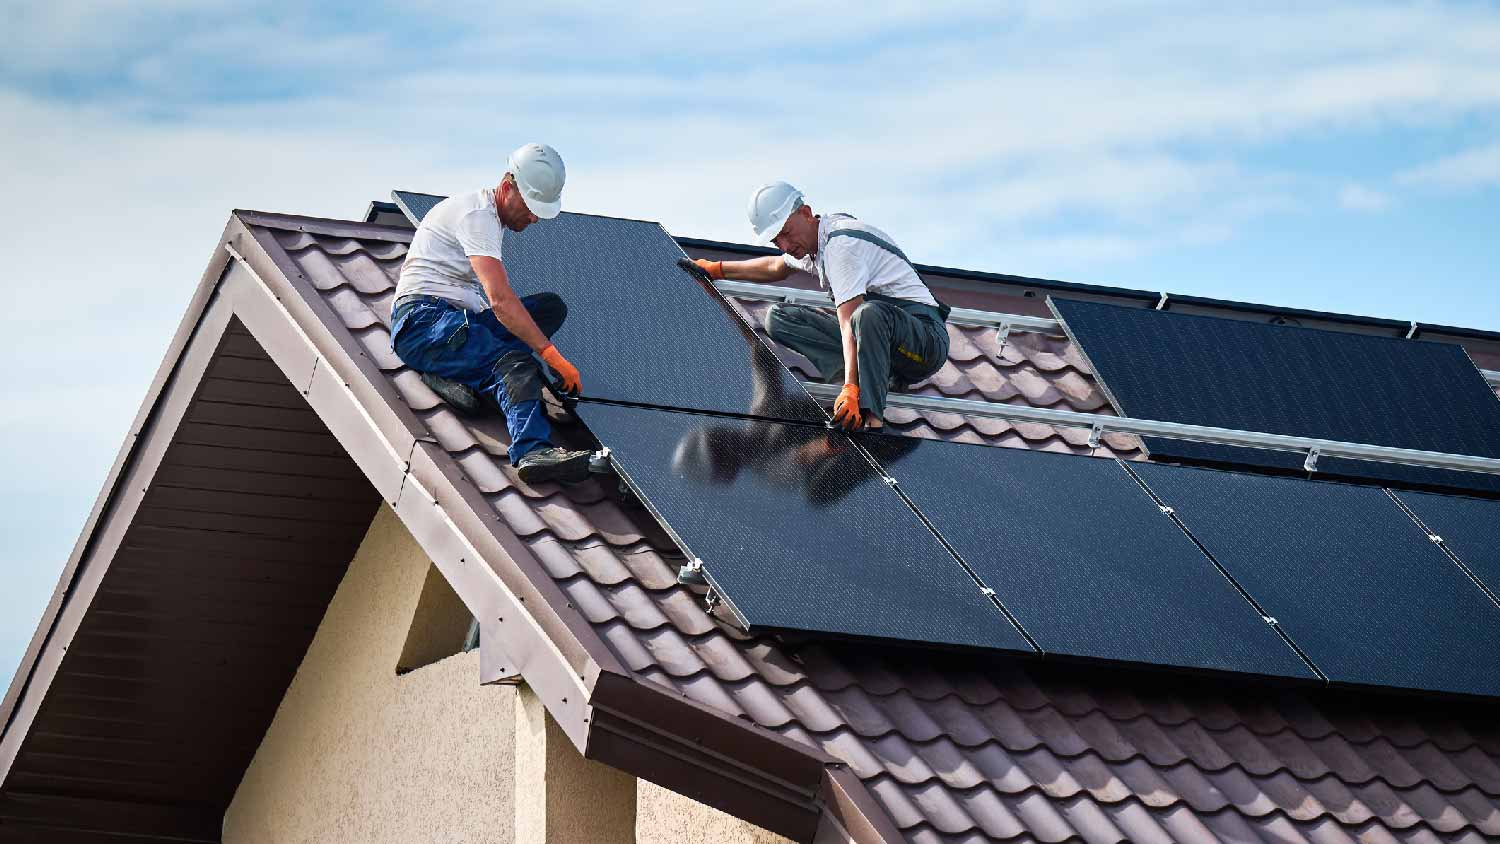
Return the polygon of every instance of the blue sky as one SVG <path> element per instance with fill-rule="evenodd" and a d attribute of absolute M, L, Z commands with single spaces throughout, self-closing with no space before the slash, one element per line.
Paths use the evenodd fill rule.
<path fill-rule="evenodd" d="M 1252 12 L 1188 2 L 873 4 L 854 12 L 806 1 L 708 6 L 688 17 L 669 4 L 307 3 L 298 11 L 257 1 L 0 2 L 0 187 L 0 243 L 9 305 L 1 319 L 11 395 L 0 410 L 5 481 L 0 490 L 0 674 L 10 676 L 232 207 L 351 217 L 395 187 L 446 193 L 495 182 L 508 150 L 529 139 L 553 143 L 568 162 L 567 208 L 659 220 L 677 234 L 745 241 L 745 198 L 756 183 L 782 177 L 806 189 L 815 208 L 852 211 L 889 231 L 916 261 L 1500 330 L 1500 7 L 1493 3 L 1256 3 Z"/>

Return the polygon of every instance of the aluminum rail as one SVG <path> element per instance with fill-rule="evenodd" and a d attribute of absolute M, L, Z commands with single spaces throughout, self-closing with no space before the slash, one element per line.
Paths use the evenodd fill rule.
<path fill-rule="evenodd" d="M 1500 474 L 1500 459 L 1389 447 L 1150 420 L 932 396 L 891 393 L 887 400 L 888 406 L 927 411 L 934 411 L 1091 429 L 1089 445 L 1097 445 L 1101 433 L 1109 432 L 1153 436 L 1222 445 L 1296 452 L 1306 454 L 1304 468 L 1314 472 L 1319 457 L 1341 458 L 1489 474 Z M 836 399 L 839 389 L 836 385 L 804 382 L 803 386 L 815 397 L 826 400 Z"/>
<path fill-rule="evenodd" d="M 953 308 L 948 320 L 956 324 L 995 327 L 1000 331 L 1002 340 L 1011 330 L 1062 336 L 1064 332 L 1056 320 L 972 309 Z M 831 307 L 831 301 L 827 295 L 820 292 L 767 284 L 724 280 L 715 282 L 716 288 L 725 294 L 747 299 Z M 1500 370 L 1481 370 L 1481 374 L 1491 386 L 1500 386 Z"/>
<path fill-rule="evenodd" d="M 952 308 L 947 321 L 957 324 L 998 328 L 1003 334 L 1009 331 L 1021 331 L 1062 335 L 1063 331 L 1058 321 L 1047 318 L 1008 314 L 963 308 Z M 765 284 L 724 280 L 714 282 L 716 288 L 724 294 L 746 299 L 832 307 L 832 300 L 823 292 Z"/>

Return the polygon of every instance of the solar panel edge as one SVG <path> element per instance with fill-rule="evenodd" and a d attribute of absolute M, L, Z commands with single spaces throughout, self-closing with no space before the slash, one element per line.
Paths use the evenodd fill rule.
<path fill-rule="evenodd" d="M 1500 696 L 1500 675 L 1492 676 L 1462 659 L 1455 664 L 1452 643 L 1488 641 L 1490 650 L 1500 652 L 1500 607 L 1426 538 L 1424 529 L 1385 491 L 1366 486 L 1326 481 L 1305 481 L 1246 472 L 1222 472 L 1204 468 L 1143 464 L 1135 467 L 1167 503 L 1180 513 L 1187 528 L 1226 566 L 1328 678 L 1330 687 L 1491 698 Z M 1325 520 L 1319 523 L 1342 531 L 1341 543 L 1356 535 L 1363 541 L 1381 540 L 1380 551 L 1387 554 L 1409 553 L 1408 562 L 1391 570 L 1400 573 L 1413 564 L 1411 578 L 1421 574 L 1421 588 L 1403 591 L 1399 610 L 1381 612 L 1378 601 L 1359 605 L 1358 622 L 1320 631 L 1320 627 L 1341 604 L 1335 593 L 1340 581 L 1324 581 L 1316 592 L 1318 611 L 1311 616 L 1294 605 L 1312 594 L 1309 590 L 1280 595 L 1255 573 L 1231 532 L 1214 527 L 1213 496 L 1197 488 L 1197 494 L 1187 493 L 1207 477 L 1244 485 L 1275 508 L 1291 506 L 1287 496 L 1298 490 L 1314 496 L 1327 492 L 1356 499 L 1362 496 L 1375 505 L 1366 513 L 1346 512 L 1341 520 Z M 1422 645 L 1424 632 L 1437 637 L 1434 621 L 1462 611 L 1470 624 L 1461 635 L 1447 628 L 1448 644 Z M 1344 640 L 1351 637 L 1397 644 L 1362 667 L 1348 662 L 1358 654 Z M 1457 602 L 1425 615 L 1410 599 L 1438 593 Z M 1310 548 L 1300 539 L 1295 547 L 1317 565 L 1326 565 L 1333 557 Z M 1259 505 L 1235 511 L 1240 524 L 1259 524 Z M 1421 673 L 1440 659 L 1448 672 L 1437 678 L 1424 678 Z M 1282 510 L 1303 519 L 1313 512 L 1304 496 L 1293 496 L 1306 510 Z M 1304 537 L 1293 524 L 1280 526 L 1291 536 Z M 1257 556 L 1273 552 L 1275 544 L 1257 547 Z M 1169 493 L 1173 476 L 1187 482 Z M 1278 490 L 1275 497 L 1265 497 L 1266 489 L 1282 485 Z M 1373 582 L 1368 575 L 1344 583 Z M 1357 523 L 1363 531 L 1350 535 Z"/>
<path fill-rule="evenodd" d="M 1275 631 L 1262 627 L 1262 615 L 1205 552 L 1177 525 L 1169 522 L 1144 488 L 1117 459 L 991 447 L 977 444 L 924 441 L 908 460 L 921 462 L 924 454 L 939 459 L 944 483 L 923 482 L 914 478 L 913 463 L 887 465 L 884 471 L 897 478 L 897 487 L 954 554 L 979 581 L 995 591 L 998 602 L 1047 658 L 1102 664 L 1125 665 L 1227 675 L 1273 677 L 1292 682 L 1320 682 L 1321 676 L 1294 647 Z M 1200 616 L 1204 622 L 1223 622 L 1226 636 L 1242 644 L 1211 652 L 1170 645 L 1152 652 L 1143 644 L 1135 654 L 1124 655 L 1089 645 L 1092 623 L 1105 621 L 1107 614 L 1065 626 L 1060 634 L 1056 623 L 1027 596 L 1029 589 L 1005 569 L 1040 572 L 1042 558 L 1020 549 L 998 532 L 1008 506 L 1023 505 L 993 486 L 982 489 L 986 506 L 998 508 L 993 521 L 996 530 L 987 541 L 975 541 L 962 524 L 976 524 L 972 515 L 966 519 L 962 511 L 972 508 L 954 494 L 953 486 L 970 484 L 976 477 L 1020 476 L 1016 473 L 1065 478 L 1070 498 L 1091 509 L 1097 503 L 1082 479 L 1092 473 L 1107 487 L 1100 494 L 1121 499 L 1154 539 L 1173 543 L 1171 553 L 1158 548 L 1165 558 L 1190 565 L 1180 576 L 1194 578 L 1198 588 L 1215 590 L 1222 610 L 1238 612 L 1229 622 L 1210 613 Z M 1126 618 L 1126 629 L 1157 618 L 1165 621 L 1173 614 L 1164 604 L 1158 614 Z M 1104 639 L 1124 641 L 1125 628 L 1105 632 Z M 1015 562 L 1001 566 L 997 556 L 1011 553 Z M 1066 583 L 1058 569 L 1045 582 Z M 877 438 L 864 434 L 855 439 L 862 444 Z M 1251 651 L 1262 653 L 1262 659 L 1247 659 Z M 1145 603 L 1136 609 L 1153 613 Z M 1033 468 L 1022 471 L 1016 462 Z M 1072 468 L 1058 476 L 1061 467 Z"/>
<path fill-rule="evenodd" d="M 882 634 L 877 625 L 845 623 L 842 627 L 800 620 L 747 594 L 745 576 L 725 572 L 728 561 L 705 552 L 702 534 L 695 538 L 681 511 L 669 513 L 662 484 L 643 482 L 639 467 L 632 468 L 632 447 L 616 438 L 621 421 L 633 416 L 667 414 L 679 419 L 721 420 L 737 425 L 756 425 L 798 429 L 808 434 L 827 435 L 826 429 L 811 425 L 795 425 L 754 419 L 711 416 L 681 410 L 595 403 L 592 421 L 586 409 L 582 417 L 603 444 L 610 446 L 617 469 L 645 506 L 684 550 L 702 560 L 710 581 L 735 605 L 735 613 L 748 630 L 784 629 L 863 638 L 925 642 L 936 645 L 988 649 L 1013 653 L 1035 654 L 1021 632 L 1013 628 L 1003 614 L 981 598 L 978 588 L 971 586 L 933 536 L 924 544 L 934 560 L 952 564 L 946 582 L 953 585 L 948 597 L 960 599 L 964 617 L 979 623 L 974 635 L 963 636 L 934 634 L 923 638 Z M 911 528 L 925 531 L 915 514 L 884 484 L 871 480 L 868 488 L 878 496 L 890 496 L 889 505 L 911 517 Z M 842 595 L 828 595 L 829 606 L 836 606 Z M 862 456 L 857 464 L 875 474 Z M 715 519 L 716 526 L 727 527 L 733 522 Z M 683 440 L 674 452 L 680 456 Z M 813 560 L 813 566 L 826 561 Z"/>
<path fill-rule="evenodd" d="M 1116 412 L 1137 418 L 1480 456 L 1500 456 L 1500 403 L 1463 346 L 1304 327 L 1271 325 L 1199 314 L 1160 314 L 1152 309 L 1048 296 L 1048 304 Z M 1428 489 L 1500 492 L 1500 479 L 1482 474 L 1418 469 L 1397 464 L 1324 458 L 1322 469 L 1342 476 Z M 1148 455 L 1167 459 L 1288 470 L 1292 456 L 1263 450 L 1215 446 L 1151 437 L 1142 441 Z M 1232 348 L 1263 353 L 1261 392 L 1247 392 L 1239 385 L 1256 379 L 1226 374 L 1251 365 Z M 1229 367 L 1208 383 L 1183 394 L 1170 374 L 1184 367 L 1190 378 Z M 1377 375 L 1369 356 L 1389 362 L 1389 371 L 1409 373 L 1403 380 Z M 1207 338 L 1227 331 L 1235 338 L 1227 354 Z M 1301 377 L 1288 376 L 1286 366 L 1301 367 Z M 1345 362 L 1330 366 L 1327 354 Z M 1412 408 L 1427 410 L 1409 419 Z"/>

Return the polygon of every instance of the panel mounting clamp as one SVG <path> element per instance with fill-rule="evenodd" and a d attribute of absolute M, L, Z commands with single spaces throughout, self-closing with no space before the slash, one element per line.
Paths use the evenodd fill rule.
<path fill-rule="evenodd" d="M 997 593 L 993 588 L 987 587 L 981 587 L 981 594 L 987 597 L 992 598 L 996 597 Z"/>
<path fill-rule="evenodd" d="M 1175 514 L 1174 508 L 1164 505 L 1160 505 L 1158 509 L 1163 515 L 1171 516 Z"/>
<path fill-rule="evenodd" d="M 1306 458 L 1304 462 L 1304 470 L 1310 473 L 1317 471 L 1317 463 L 1322 451 L 1319 447 L 1314 447 L 1309 450 Z"/>
<path fill-rule="evenodd" d="M 1262 616 L 1262 620 L 1269 625 L 1274 626 L 1279 626 L 1279 622 L 1275 617 L 1267 616 Z"/>
<path fill-rule="evenodd" d="M 1102 423 L 1096 422 L 1091 427 L 1087 442 L 1087 446 L 1091 449 L 1095 449 L 1099 447 L 1104 428 Z"/>
<path fill-rule="evenodd" d="M 1440 544 L 1444 541 L 1440 535 L 1432 534 L 1428 534 L 1428 540 L 1434 544 Z"/>

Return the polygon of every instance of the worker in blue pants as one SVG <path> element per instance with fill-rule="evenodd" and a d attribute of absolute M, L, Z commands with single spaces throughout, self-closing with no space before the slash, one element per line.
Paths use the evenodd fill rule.
<path fill-rule="evenodd" d="M 565 170 L 559 155 L 549 146 L 529 143 L 511 154 L 507 171 L 498 186 L 448 197 L 427 213 L 414 235 L 398 280 L 392 315 L 392 344 L 397 355 L 447 397 L 454 392 L 445 388 L 462 385 L 502 409 L 511 438 L 509 459 L 524 482 L 578 482 L 588 477 L 590 452 L 561 449 L 550 442 L 551 428 L 541 402 L 542 375 L 537 357 L 548 364 L 564 392 L 576 393 L 582 384 L 579 372 L 558 350 L 551 339 L 566 318 L 566 304 L 553 292 L 520 298 L 513 291 L 500 256 L 504 229 L 518 231 L 559 213 Z"/>

